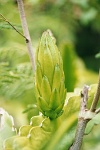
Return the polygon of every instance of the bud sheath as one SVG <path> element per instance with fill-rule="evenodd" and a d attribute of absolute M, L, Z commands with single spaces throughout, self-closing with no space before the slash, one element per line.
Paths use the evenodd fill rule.
<path fill-rule="evenodd" d="M 48 31 L 44 32 L 41 38 L 38 48 L 36 52 L 36 80 L 35 80 L 37 92 L 37 105 L 39 109 L 43 114 L 51 119 L 54 119 L 61 115 L 65 99 L 66 95 L 66 91 L 64 81 L 64 76 L 62 59 L 59 51 L 55 43 L 55 40 L 50 30 L 46 30 Z"/>

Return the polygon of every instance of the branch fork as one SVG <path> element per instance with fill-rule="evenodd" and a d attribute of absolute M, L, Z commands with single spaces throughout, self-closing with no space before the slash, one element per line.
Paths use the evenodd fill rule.
<path fill-rule="evenodd" d="M 96 110 L 96 107 L 98 103 L 100 96 L 100 71 L 99 74 L 99 79 L 96 93 L 93 100 L 90 110 L 87 110 L 88 94 L 89 87 L 86 85 L 84 85 L 81 95 L 81 101 L 80 112 L 79 114 L 77 127 L 74 141 L 72 145 L 69 150 L 80 150 L 82 145 L 83 138 L 85 130 L 87 124 L 96 114 L 100 112 L 100 108 Z"/>

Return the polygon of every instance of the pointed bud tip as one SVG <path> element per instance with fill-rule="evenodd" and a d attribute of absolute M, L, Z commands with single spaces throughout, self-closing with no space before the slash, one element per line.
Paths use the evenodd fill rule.
<path fill-rule="evenodd" d="M 54 36 L 53 35 L 53 34 L 50 29 L 47 29 L 47 30 L 43 32 L 42 37 L 46 37 L 44 38 L 50 37 L 54 43 L 55 45 L 56 41 L 56 40 Z"/>
<path fill-rule="evenodd" d="M 48 29 L 42 33 L 44 34 L 42 35 L 48 35 L 52 36 L 53 35 L 50 29 Z"/>

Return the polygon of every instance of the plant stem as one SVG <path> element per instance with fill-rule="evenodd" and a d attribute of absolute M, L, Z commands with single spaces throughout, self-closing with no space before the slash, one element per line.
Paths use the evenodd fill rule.
<path fill-rule="evenodd" d="M 82 145 L 83 138 L 85 129 L 88 122 L 88 120 L 84 120 L 83 118 L 79 118 L 78 123 L 77 130 L 76 131 L 75 140 L 71 148 L 69 149 L 72 150 L 80 150 Z"/>
<path fill-rule="evenodd" d="M 72 146 L 71 145 L 70 150 L 80 150 L 81 148 L 83 138 L 85 129 L 87 124 L 90 119 L 86 119 L 85 120 L 84 115 L 86 111 L 86 109 L 88 98 L 88 87 L 86 86 L 84 86 L 83 89 L 81 96 L 82 98 L 81 100 L 80 113 L 79 115 L 77 128 L 74 142 Z M 99 113 L 100 111 L 100 109 L 96 110 L 96 107 L 100 97 L 100 70 L 99 73 L 99 78 L 97 90 L 91 106 L 90 111 L 93 112 Z"/>
<path fill-rule="evenodd" d="M 92 103 L 90 110 L 91 112 L 95 112 L 97 104 L 99 100 L 100 96 L 100 70 L 99 73 L 99 78 L 97 90 Z"/>
<path fill-rule="evenodd" d="M 21 21 L 24 34 L 24 35 L 26 38 L 26 43 L 29 55 L 32 65 L 33 70 L 35 73 L 35 66 L 34 53 L 31 40 L 28 28 L 25 14 L 24 10 L 23 1 L 21 0 L 17 0 L 19 12 L 20 13 L 20 17 Z"/>
<path fill-rule="evenodd" d="M 80 113 L 79 115 L 77 128 L 74 142 L 72 146 L 71 145 L 70 150 L 80 150 L 82 145 L 82 142 L 84 134 L 85 129 L 87 124 L 89 120 L 88 119 L 84 119 L 84 117 L 82 117 L 82 114 L 84 114 L 86 110 L 86 107 L 88 99 L 88 86 L 85 85 L 83 88 L 81 96 L 81 100 Z"/>

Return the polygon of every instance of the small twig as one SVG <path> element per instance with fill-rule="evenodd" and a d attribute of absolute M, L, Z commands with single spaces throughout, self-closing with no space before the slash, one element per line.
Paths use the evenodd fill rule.
<path fill-rule="evenodd" d="M 98 108 L 95 112 L 96 114 L 100 113 L 100 108 Z"/>
<path fill-rule="evenodd" d="M 20 17 L 21 21 L 24 34 L 26 38 L 26 43 L 29 55 L 32 65 L 34 71 L 35 73 L 35 66 L 34 53 L 31 40 L 28 28 L 25 14 L 24 10 L 23 1 L 21 0 L 17 0 L 19 12 L 20 13 Z"/>
<path fill-rule="evenodd" d="M 100 112 L 100 107 L 97 111 L 96 108 L 96 107 L 100 97 L 100 70 L 99 72 L 99 78 L 97 90 L 91 106 L 90 110 L 88 110 L 86 109 L 88 98 L 88 86 L 84 86 L 83 90 L 81 94 L 81 99 L 82 97 L 81 101 L 80 112 L 78 120 L 78 123 L 76 131 L 74 143 L 73 144 L 70 148 L 70 150 L 80 150 L 81 148 L 83 138 L 85 129 L 88 122 L 90 120 L 94 117 L 94 115 Z"/>
<path fill-rule="evenodd" d="M 0 15 L 4 21 L 8 23 L 11 27 L 23 37 L 26 39 L 26 37 L 13 26 L 4 16 L 0 13 Z"/>
<path fill-rule="evenodd" d="M 83 118 L 85 111 L 86 113 L 86 107 L 88 99 L 88 89 L 89 87 L 85 85 L 83 88 L 81 95 L 81 99 L 80 114 L 79 115 L 77 128 L 74 142 L 72 146 L 71 145 L 70 150 L 80 150 L 82 143 L 83 138 L 85 129 L 87 124 L 89 120 L 88 119 L 84 119 L 84 116 Z"/>
<path fill-rule="evenodd" d="M 90 110 L 91 112 L 95 112 L 96 108 L 97 105 L 100 97 L 100 70 L 99 73 L 99 78 L 97 90 L 92 103 Z"/>
<path fill-rule="evenodd" d="M 81 101 L 80 110 L 81 113 L 85 112 L 87 104 L 88 98 L 88 92 L 89 86 L 86 85 L 85 84 L 81 93 L 81 99 L 82 97 Z"/>

